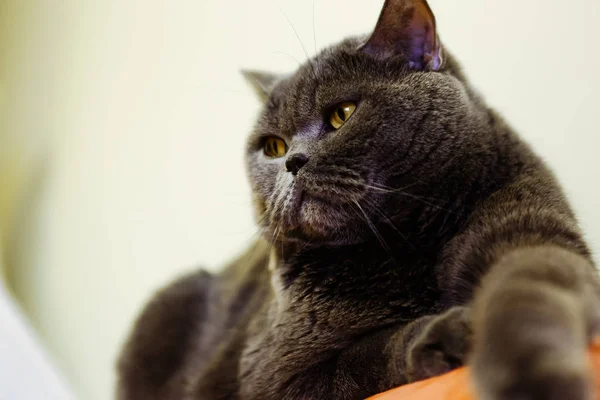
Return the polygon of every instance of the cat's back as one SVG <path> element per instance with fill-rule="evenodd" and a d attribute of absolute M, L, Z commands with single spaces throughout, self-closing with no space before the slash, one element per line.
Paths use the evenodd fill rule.
<path fill-rule="evenodd" d="M 222 361 L 218 350 L 225 347 L 235 354 L 241 352 L 241 340 L 235 340 L 240 332 L 244 332 L 248 319 L 268 300 L 269 292 L 267 264 L 268 260 L 268 246 L 263 240 L 259 240 L 236 260 L 231 263 L 217 276 L 202 270 L 183 276 L 157 293 L 146 306 L 136 322 L 119 359 L 117 397 L 121 399 L 181 399 L 187 381 L 196 386 L 204 380 L 203 375 L 210 375 L 211 365 L 219 365 Z"/>

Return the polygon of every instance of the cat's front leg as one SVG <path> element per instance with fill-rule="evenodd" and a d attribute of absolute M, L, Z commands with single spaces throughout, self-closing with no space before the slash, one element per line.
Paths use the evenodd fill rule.
<path fill-rule="evenodd" d="M 418 381 L 443 374 L 466 364 L 472 347 L 472 330 L 471 311 L 469 307 L 456 306 L 440 315 L 429 317 L 428 322 L 424 325 L 422 330 L 417 334 L 406 352 L 406 375 L 409 381 Z"/>
<path fill-rule="evenodd" d="M 291 322 L 277 325 L 281 328 L 274 335 L 272 330 L 267 331 L 263 339 L 258 339 L 248 348 L 242 361 L 241 380 L 241 399 L 277 399 L 284 398 L 292 400 L 328 398 L 353 400 L 365 398 L 408 382 L 438 375 L 465 363 L 469 352 L 471 342 L 470 311 L 462 307 L 454 307 L 442 314 L 421 317 L 408 324 L 400 323 L 354 339 L 321 331 L 309 330 Z M 333 341 L 323 341 L 330 335 Z"/>
<path fill-rule="evenodd" d="M 597 333 L 600 316 L 599 285 L 595 270 L 588 260 L 572 252 L 555 247 L 547 246 L 514 251 L 499 260 L 483 282 L 482 288 L 476 296 L 474 307 L 474 322 L 475 338 L 473 358 L 473 370 L 476 388 L 482 400 L 588 400 L 594 398 L 587 349 L 593 335 Z"/>

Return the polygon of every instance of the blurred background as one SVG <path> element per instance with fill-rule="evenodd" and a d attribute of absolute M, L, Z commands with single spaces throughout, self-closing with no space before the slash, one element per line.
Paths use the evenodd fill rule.
<path fill-rule="evenodd" d="M 19 334 L 29 337 L 24 345 L 43 349 L 40 358 L 59 389 L 44 398 L 111 399 L 114 385 L 114 361 L 133 320 L 152 292 L 179 274 L 201 265 L 214 271 L 249 243 L 255 233 L 242 158 L 246 136 L 259 106 L 237 71 L 242 68 L 290 71 L 318 49 L 351 34 L 367 33 L 373 28 L 383 1 L 316 0 L 312 1 L 264 0 L 226 2 L 215 0 L 0 0 L 0 270 L 9 295 L 0 302 L 16 299 L 8 311 L 14 318 L 0 321 L 0 337 L 18 338 L 10 323 L 23 325 Z M 599 172 L 600 56 L 596 49 L 600 28 L 600 2 L 594 0 L 549 1 L 545 0 L 431 0 L 443 42 L 463 63 L 467 74 L 494 107 L 500 110 L 556 171 L 576 209 L 594 252 L 600 250 L 600 203 Z M 0 370 L 0 387 L 11 381 L 13 386 L 31 386 L 31 376 L 10 376 L 6 363 Z M 0 364 L 21 347 L 0 344 Z M 10 398 L 26 399 L 22 391 Z"/>

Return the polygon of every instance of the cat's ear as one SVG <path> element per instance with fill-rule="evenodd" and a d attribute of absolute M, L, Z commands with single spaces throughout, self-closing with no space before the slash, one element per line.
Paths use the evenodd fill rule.
<path fill-rule="evenodd" d="M 374 31 L 366 43 L 362 46 L 361 50 L 377 57 L 384 58 L 400 54 L 407 58 L 410 68 L 427 71 L 435 71 L 440 69 L 443 62 L 442 51 L 436 29 L 435 17 L 426 0 L 386 0 Z"/>
<path fill-rule="evenodd" d="M 244 77 L 253 89 L 255 93 L 261 102 L 266 102 L 272 90 L 276 84 L 280 77 L 279 75 L 267 72 L 252 70 L 242 70 L 241 72 Z"/>

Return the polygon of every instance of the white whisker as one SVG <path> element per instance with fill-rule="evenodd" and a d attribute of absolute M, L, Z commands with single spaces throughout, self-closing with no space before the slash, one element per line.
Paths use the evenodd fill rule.
<path fill-rule="evenodd" d="M 356 200 L 353 200 L 353 202 L 358 208 L 364 217 L 365 221 L 372 231 L 386 252 L 391 256 L 391 252 L 389 247 L 385 242 L 385 241 L 374 225 L 370 220 L 368 216 L 360 205 Z"/>

